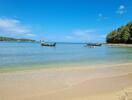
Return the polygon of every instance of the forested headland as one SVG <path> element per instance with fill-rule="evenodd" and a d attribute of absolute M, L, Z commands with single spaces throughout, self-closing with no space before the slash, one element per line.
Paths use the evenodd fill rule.
<path fill-rule="evenodd" d="M 123 26 L 119 27 L 119 28 L 114 30 L 107 35 L 106 40 L 107 43 L 121 43 L 128 44 L 132 44 L 132 21 L 127 24 Z"/>
<path fill-rule="evenodd" d="M 0 37 L 0 41 L 5 41 L 9 42 L 7 41 L 12 42 L 37 42 L 35 40 L 22 38 L 19 39 L 15 38 L 7 37 Z"/>

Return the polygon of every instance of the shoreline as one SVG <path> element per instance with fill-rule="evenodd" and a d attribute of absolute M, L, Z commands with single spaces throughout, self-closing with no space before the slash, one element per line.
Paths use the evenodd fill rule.
<path fill-rule="evenodd" d="M 106 43 L 105 45 L 107 46 L 116 47 L 132 47 L 132 44 L 118 44 L 114 43 L 116 44 L 112 43 L 114 44 L 110 43 Z"/>
<path fill-rule="evenodd" d="M 21 67 L 23 66 L 16 68 L 18 67 L 14 67 L 12 68 L 13 67 L 1 68 L 0 70 L 0 74 L 9 73 L 15 73 L 19 72 L 17 73 L 22 72 L 31 72 L 35 71 L 33 72 L 43 70 L 43 71 L 48 70 L 56 70 L 65 69 L 66 70 L 75 69 L 73 70 L 77 69 L 81 69 L 79 70 L 84 69 L 98 69 L 103 68 L 116 67 L 126 65 L 132 65 L 132 63 L 130 62 L 126 62 L 128 63 L 111 63 L 97 64 L 92 65 L 84 64 L 79 63 L 81 64 L 59 64 L 59 66 L 55 65 L 55 67 L 52 63 L 52 65 L 47 65 L 45 66 L 47 67 L 42 67 L 46 65 L 41 65 L 38 66 L 36 65 L 32 67 L 26 68 L 28 67 Z M 99 67 L 96 67 L 97 66 Z"/>
<path fill-rule="evenodd" d="M 127 64 L 109 65 L 103 65 L 108 67 L 106 67 L 96 68 L 98 67 L 91 68 L 79 66 L 78 67 L 58 68 L 45 69 L 25 71 L 21 71 L 10 73 L 0 73 L 0 99 L 5 100 L 107 100 L 127 100 L 125 99 L 119 99 L 119 97 L 124 98 L 126 97 L 122 97 L 126 93 L 122 93 L 123 90 L 128 88 L 128 89 L 132 90 L 132 63 L 125 63 Z M 127 91 L 128 92 L 131 94 L 131 92 Z"/>

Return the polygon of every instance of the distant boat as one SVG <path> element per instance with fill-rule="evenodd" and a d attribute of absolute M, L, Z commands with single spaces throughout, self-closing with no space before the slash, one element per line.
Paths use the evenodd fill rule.
<path fill-rule="evenodd" d="M 91 47 L 102 46 L 102 44 L 100 43 L 87 43 L 85 47 Z"/>
<path fill-rule="evenodd" d="M 56 43 L 41 43 L 41 47 L 42 46 L 55 47 L 56 45 Z"/>

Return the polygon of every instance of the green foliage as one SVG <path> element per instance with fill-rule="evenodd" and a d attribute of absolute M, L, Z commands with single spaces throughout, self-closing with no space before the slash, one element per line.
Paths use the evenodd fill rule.
<path fill-rule="evenodd" d="M 128 24 L 119 28 L 115 30 L 114 30 L 107 35 L 106 39 L 107 43 L 132 43 L 132 22 L 129 22 Z"/>
<path fill-rule="evenodd" d="M 21 42 L 37 42 L 35 40 L 27 39 L 19 39 L 6 37 L 0 37 L 0 41 L 9 41 L 16 42 L 14 41 Z"/>

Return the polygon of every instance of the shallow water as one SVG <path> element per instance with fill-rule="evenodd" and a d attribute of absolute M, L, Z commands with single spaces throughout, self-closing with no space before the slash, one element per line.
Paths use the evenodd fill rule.
<path fill-rule="evenodd" d="M 84 44 L 57 44 L 57 46 L 55 47 L 41 47 L 39 43 L 20 43 L 12 42 L 14 43 L 5 42 L 1 42 L 0 45 L 0 70 L 7 69 L 14 69 L 18 68 L 21 69 L 26 68 L 30 68 L 49 67 L 47 66 L 54 67 L 58 67 L 56 66 L 62 67 L 66 65 L 82 65 L 84 64 L 90 66 L 100 64 L 111 64 L 128 63 L 132 61 L 132 48 L 128 47 L 111 47 L 105 46 L 94 48 L 88 48 L 84 47 Z"/>

